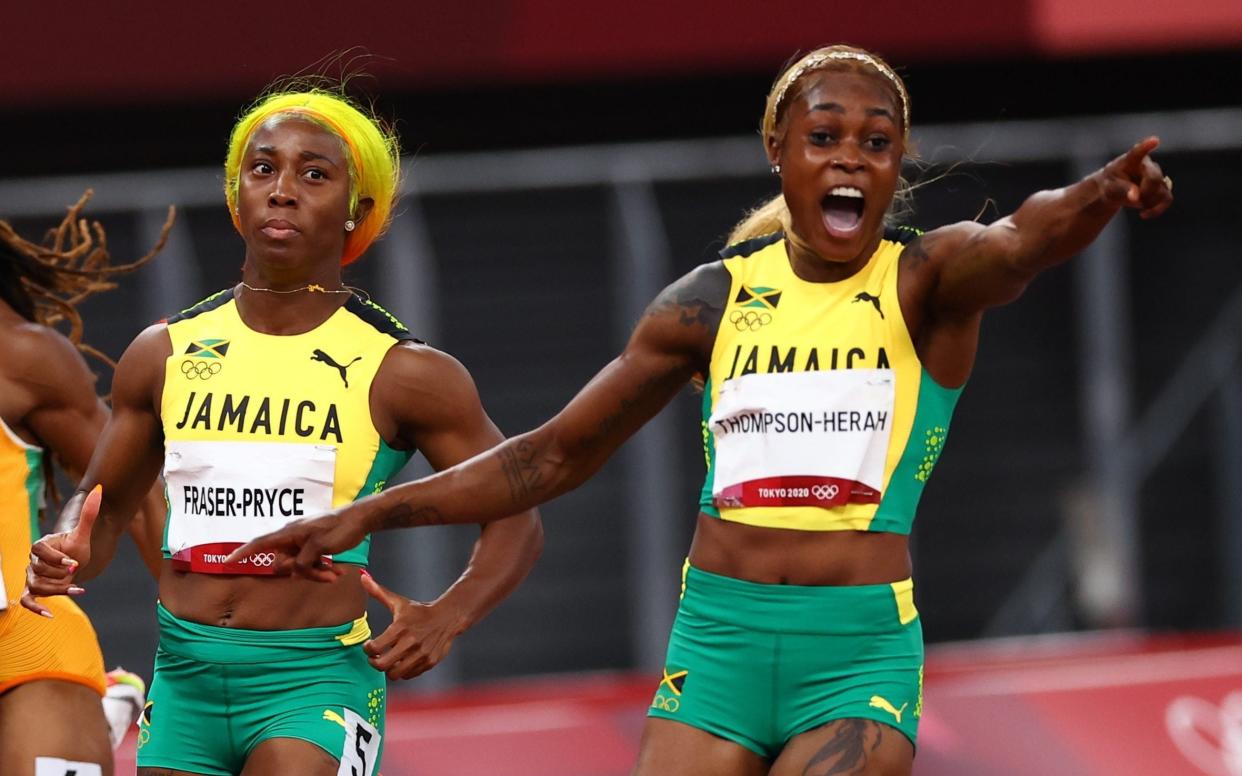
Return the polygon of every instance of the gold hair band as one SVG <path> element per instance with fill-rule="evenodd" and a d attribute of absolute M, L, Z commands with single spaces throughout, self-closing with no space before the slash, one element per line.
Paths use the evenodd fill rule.
<path fill-rule="evenodd" d="M 880 60 L 866 53 L 844 50 L 837 50 L 810 56 L 786 73 L 782 79 L 783 83 L 777 93 L 772 107 L 774 123 L 789 87 L 805 74 L 831 61 L 850 60 L 861 62 L 870 66 L 891 82 L 897 91 L 901 104 L 903 124 L 903 133 L 908 136 L 910 129 L 909 101 L 907 92 L 901 80 L 889 66 Z"/>

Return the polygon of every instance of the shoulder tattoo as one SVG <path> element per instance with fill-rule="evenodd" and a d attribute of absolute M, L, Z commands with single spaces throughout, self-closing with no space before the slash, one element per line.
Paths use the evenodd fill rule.
<path fill-rule="evenodd" d="M 652 316 L 675 314 L 680 325 L 688 327 L 700 326 L 713 333 L 718 325 L 724 312 L 731 283 L 730 275 L 721 262 L 715 262 L 698 268 L 666 288 L 649 307 L 647 315 Z"/>
<path fill-rule="evenodd" d="M 929 257 L 925 244 L 926 234 L 913 240 L 904 247 L 899 261 L 908 268 L 913 270 L 919 268 L 928 261 Z"/>

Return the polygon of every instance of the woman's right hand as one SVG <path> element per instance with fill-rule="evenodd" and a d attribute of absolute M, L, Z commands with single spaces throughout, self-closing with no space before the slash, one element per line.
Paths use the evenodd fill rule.
<path fill-rule="evenodd" d="M 79 520 L 72 530 L 45 536 L 32 546 L 26 586 L 21 597 L 21 605 L 33 612 L 51 618 L 53 613 L 35 601 L 36 597 L 59 595 L 79 595 L 86 590 L 73 582 L 77 569 L 91 561 L 91 532 L 99 511 L 103 486 L 97 485 L 87 494 L 78 494 L 73 498 L 80 503 Z M 72 501 L 67 508 L 73 509 Z"/>
<path fill-rule="evenodd" d="M 330 556 L 357 546 L 367 535 L 360 505 L 366 502 L 355 502 L 313 518 L 296 520 L 273 532 L 257 537 L 232 552 L 225 563 L 239 562 L 257 552 L 271 552 L 276 554 L 275 571 L 279 574 L 289 573 L 322 582 L 334 582 L 341 572 L 332 566 Z"/>

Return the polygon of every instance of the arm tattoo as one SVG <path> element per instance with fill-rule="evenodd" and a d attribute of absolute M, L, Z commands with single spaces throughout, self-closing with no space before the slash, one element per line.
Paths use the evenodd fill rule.
<path fill-rule="evenodd" d="M 512 498 L 515 504 L 523 504 L 544 489 L 546 480 L 539 467 L 539 450 L 530 440 L 521 440 L 512 446 L 502 447 L 497 453 L 509 484 Z"/>
<path fill-rule="evenodd" d="M 907 245 L 901 254 L 900 261 L 906 264 L 907 268 L 914 271 L 928 261 L 929 256 L 924 245 L 924 237 L 918 237 Z"/>
<path fill-rule="evenodd" d="M 633 395 L 620 398 L 616 409 L 598 423 L 594 434 L 584 438 L 582 442 L 583 446 L 590 449 L 611 435 L 631 411 L 640 404 L 643 398 L 650 392 L 659 388 L 663 381 L 668 379 L 666 375 L 652 375 L 635 390 Z"/>
<path fill-rule="evenodd" d="M 688 293 L 677 297 L 674 302 L 677 306 L 680 314 L 679 321 L 681 325 L 686 326 L 698 325 L 710 329 L 719 322 L 723 309 L 714 305 L 709 301 L 700 298 L 693 294 Z"/>
<path fill-rule="evenodd" d="M 383 529 L 405 528 L 426 525 L 440 525 L 446 522 L 441 513 L 434 507 L 421 507 L 416 509 L 405 503 L 399 503 L 385 514 L 379 523 Z"/>
<path fill-rule="evenodd" d="M 679 324 L 686 327 L 701 326 L 713 335 L 720 321 L 727 303 L 731 280 L 729 273 L 719 262 L 699 268 L 672 285 L 659 296 L 648 311 L 648 315 L 661 315 L 677 312 Z"/>
<path fill-rule="evenodd" d="M 868 762 L 868 754 L 878 749 L 883 737 L 883 726 L 869 720 L 859 719 L 844 719 L 829 724 L 832 729 L 832 737 L 812 756 L 803 772 L 803 776 L 836 776 L 844 774 L 864 773 Z M 868 746 L 867 742 L 873 735 L 875 740 Z"/>

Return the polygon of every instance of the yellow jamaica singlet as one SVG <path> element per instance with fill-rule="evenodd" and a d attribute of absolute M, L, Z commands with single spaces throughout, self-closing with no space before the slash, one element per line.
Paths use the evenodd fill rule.
<path fill-rule="evenodd" d="M 353 297 L 324 323 L 303 334 L 280 336 L 259 333 L 246 326 L 238 313 L 232 289 L 224 290 L 167 321 L 173 352 L 167 361 L 161 408 L 165 445 L 164 473 L 168 511 L 163 550 L 178 568 L 207 573 L 266 573 L 271 556 L 253 556 L 231 565 L 222 560 L 244 542 L 301 517 L 311 516 L 376 492 L 406 463 L 412 453 L 393 450 L 382 440 L 371 419 L 369 400 L 371 384 L 387 351 L 397 342 L 414 339 L 403 325 L 376 304 Z M 370 538 L 333 558 L 338 561 L 366 565 Z"/>
<path fill-rule="evenodd" d="M 833 283 L 810 283 L 797 277 L 790 264 L 781 232 L 736 245 L 721 254 L 732 280 L 728 303 L 717 332 L 703 399 L 703 434 L 708 471 L 700 502 L 701 510 L 722 519 L 759 526 L 819 531 L 862 530 L 909 534 L 920 495 L 943 446 L 953 408 L 962 389 L 941 388 L 921 366 L 908 333 L 897 295 L 898 260 L 904 243 L 918 232 L 890 230 L 866 265 L 852 277 Z"/>
<path fill-rule="evenodd" d="M 24 442 L 0 419 L 0 597 L 0 693 L 25 682 L 47 679 L 75 682 L 90 687 L 102 695 L 105 684 L 102 656 L 95 633 L 85 613 L 67 596 L 54 596 L 40 599 L 40 603 L 53 613 L 53 618 L 46 618 L 25 609 L 17 602 L 24 588 L 32 542 L 40 535 L 39 521 L 44 483 L 42 448 Z"/>

